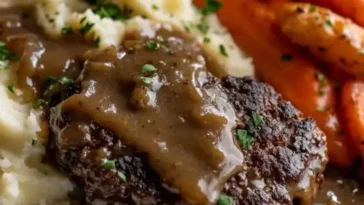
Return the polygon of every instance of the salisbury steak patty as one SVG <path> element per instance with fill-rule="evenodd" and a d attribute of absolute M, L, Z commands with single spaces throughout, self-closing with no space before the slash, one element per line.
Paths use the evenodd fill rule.
<path fill-rule="evenodd" d="M 209 204 L 219 200 L 219 204 L 248 204 L 310 204 L 323 177 L 322 173 L 327 161 L 324 135 L 311 119 L 303 119 L 300 113 L 289 103 L 284 101 L 271 87 L 250 78 L 237 78 L 229 76 L 219 80 L 214 77 L 207 71 L 202 52 L 196 44 L 176 33 L 161 30 L 157 39 L 146 39 L 135 36 L 129 37 L 120 48 L 111 48 L 104 51 L 90 51 L 83 56 L 84 68 L 75 84 L 69 85 L 60 93 L 53 96 L 50 118 L 52 133 L 48 151 L 54 156 L 58 165 L 71 176 L 84 192 L 84 203 L 103 201 L 115 204 Z"/>

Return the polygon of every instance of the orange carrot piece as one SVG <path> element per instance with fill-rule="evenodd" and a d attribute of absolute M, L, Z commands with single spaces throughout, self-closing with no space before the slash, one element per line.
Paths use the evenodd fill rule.
<path fill-rule="evenodd" d="M 356 148 L 360 151 L 362 159 L 364 159 L 364 81 L 350 81 L 343 86 L 341 99 L 343 116 L 346 121 L 346 127 L 350 135 L 355 143 Z"/>
<path fill-rule="evenodd" d="M 341 134 L 341 128 L 335 110 L 335 94 L 329 81 L 323 75 L 318 73 L 314 65 L 306 58 L 301 55 L 300 51 L 293 47 L 285 37 L 278 32 L 273 12 L 265 4 L 252 0 L 223 0 L 224 5 L 218 14 L 221 21 L 230 31 L 241 48 L 251 56 L 256 67 L 256 71 L 259 77 L 264 81 L 272 85 L 278 92 L 282 93 L 283 97 L 291 102 L 307 116 L 312 116 L 317 122 L 319 126 L 325 133 L 327 137 L 328 151 L 330 162 L 338 166 L 347 167 L 351 165 L 357 156 L 357 152 L 351 148 L 351 139 Z M 201 5 L 203 0 L 194 0 Z"/>
<path fill-rule="evenodd" d="M 364 26 L 364 1 L 362 0 L 308 0 L 306 1 L 320 6 L 326 7 L 334 11 L 335 12 L 352 19 L 353 21 L 362 26 Z"/>

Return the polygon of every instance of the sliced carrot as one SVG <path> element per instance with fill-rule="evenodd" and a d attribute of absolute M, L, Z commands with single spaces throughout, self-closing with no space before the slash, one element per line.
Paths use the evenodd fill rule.
<path fill-rule="evenodd" d="M 341 99 L 343 116 L 346 121 L 346 127 L 350 135 L 355 143 L 356 148 L 360 151 L 362 157 L 364 160 L 364 81 L 350 81 L 345 84 L 342 90 L 342 94 Z"/>
<path fill-rule="evenodd" d="M 252 0 L 224 0 L 222 9 L 218 12 L 219 17 L 222 22 L 230 31 L 241 48 L 251 56 L 256 67 L 257 75 L 264 81 L 270 84 L 283 95 L 285 99 L 289 100 L 307 116 L 312 116 L 317 122 L 319 126 L 325 133 L 327 137 L 328 148 L 328 152 L 331 163 L 340 166 L 347 167 L 351 165 L 357 156 L 357 152 L 352 149 L 350 138 L 342 135 L 341 128 L 335 110 L 335 93 L 332 88 L 331 83 L 322 75 L 318 73 L 315 67 L 307 58 L 303 57 L 299 50 L 292 46 L 286 38 L 281 35 L 276 27 L 275 18 L 273 13 L 265 4 Z M 202 1 L 198 0 L 197 1 L 201 6 Z"/>
<path fill-rule="evenodd" d="M 335 12 L 352 19 L 354 21 L 362 26 L 364 26 L 364 1 L 362 0 L 308 0 L 306 1 L 320 6 L 326 7 L 334 11 Z"/>

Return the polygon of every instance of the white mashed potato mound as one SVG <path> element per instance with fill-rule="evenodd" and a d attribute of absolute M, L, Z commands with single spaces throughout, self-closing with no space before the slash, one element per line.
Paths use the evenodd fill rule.
<path fill-rule="evenodd" d="M 21 98 L 16 96 L 8 91 L 7 86 L 13 79 L 15 67 L 10 66 L 9 70 L 0 71 L 0 142 L 0 204 L 7 205 L 60 204 L 68 204 L 67 193 L 73 189 L 73 184 L 65 177 L 56 171 L 51 167 L 41 162 L 45 152 L 45 148 L 37 137 L 36 133 L 40 130 L 37 117 L 37 112 L 32 109 L 30 104 L 25 104 L 21 103 Z M 32 145 L 32 140 L 37 140 L 37 143 Z"/>
<path fill-rule="evenodd" d="M 11 5 L 22 5 L 35 6 L 37 22 L 51 38 L 61 38 L 63 28 L 68 27 L 77 33 L 88 24 L 93 25 L 84 36 L 87 41 L 97 43 L 102 48 L 112 45 L 119 45 L 128 31 L 137 30 L 150 37 L 154 37 L 155 31 L 162 27 L 184 31 L 201 44 L 207 56 L 227 72 L 232 75 L 241 76 L 253 75 L 254 70 L 251 61 L 236 45 L 230 35 L 220 23 L 215 15 L 208 16 L 205 20 L 210 26 L 209 32 L 203 33 L 196 27 L 201 21 L 201 14 L 193 5 L 191 0 L 113 0 L 112 2 L 122 7 L 126 5 L 133 10 L 133 17 L 124 21 L 118 21 L 107 18 L 101 18 L 90 9 L 83 1 L 75 0 L 6 0 L 0 2 L 0 7 Z M 36 133 L 40 130 L 38 115 L 36 111 L 32 109 L 32 105 L 22 103 L 21 92 L 16 92 L 17 96 L 8 91 L 7 85 L 14 81 L 16 68 L 10 65 L 10 69 L 0 72 L 0 195 L 0 205 L 47 205 L 70 204 L 67 195 L 74 187 L 67 177 L 63 175 L 50 166 L 41 162 L 45 152 L 45 148 Z M 221 46 L 227 49 L 227 56 L 222 55 Z M 37 145 L 32 145 L 32 140 L 38 140 Z M 210 38 L 209 44 L 203 41 Z"/>

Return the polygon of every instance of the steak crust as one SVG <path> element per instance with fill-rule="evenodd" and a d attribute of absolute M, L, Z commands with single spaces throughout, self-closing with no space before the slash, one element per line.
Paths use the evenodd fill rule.
<path fill-rule="evenodd" d="M 249 149 L 240 146 L 245 156 L 244 165 L 244 171 L 230 178 L 223 188 L 223 194 L 233 197 L 234 204 L 240 205 L 271 204 L 311 204 L 323 177 L 322 173 L 325 168 L 327 161 L 325 137 L 315 124 L 314 120 L 302 118 L 302 114 L 288 102 L 283 100 L 280 95 L 276 93 L 272 87 L 248 77 L 240 78 L 228 76 L 219 81 L 213 78 L 214 83 L 220 83 L 234 107 L 239 120 L 237 129 L 243 129 L 253 136 L 253 141 Z M 82 145 L 66 149 L 58 147 L 55 141 L 60 140 L 53 137 L 48 150 L 54 154 L 57 162 L 64 171 L 69 174 L 85 192 L 84 203 L 90 203 L 100 200 L 106 201 L 112 204 L 189 204 L 171 189 L 162 184 L 160 178 L 150 167 L 145 156 L 137 152 L 131 147 L 126 146 L 118 137 L 108 130 L 102 128 L 90 121 L 92 129 L 92 139 Z M 107 170 L 95 165 L 93 161 L 83 158 L 84 153 L 95 152 L 102 149 L 118 150 L 122 153 L 116 162 L 116 170 Z M 71 121 L 67 121 L 67 113 L 63 113 L 64 117 L 64 122 L 55 122 L 51 120 L 51 124 L 56 125 L 61 128 L 66 126 Z M 129 181 L 125 182 L 118 177 L 118 172 L 124 173 Z M 260 125 L 256 126 L 257 115 L 260 120 Z M 69 88 L 64 96 L 70 96 Z M 56 113 L 56 108 L 51 111 Z"/>

